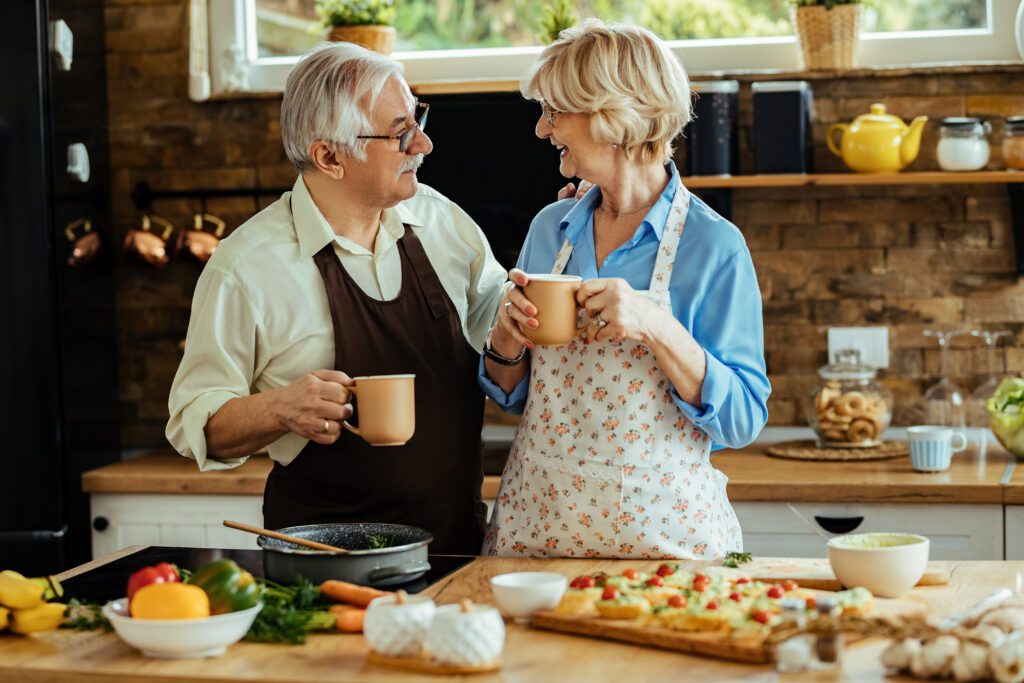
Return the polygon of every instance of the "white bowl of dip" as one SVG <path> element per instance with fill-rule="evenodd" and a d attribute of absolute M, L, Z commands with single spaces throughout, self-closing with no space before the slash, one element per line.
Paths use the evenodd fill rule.
<path fill-rule="evenodd" d="M 831 539 L 827 545 L 828 558 L 833 571 L 840 582 L 847 588 L 863 586 L 879 597 L 895 598 L 904 594 L 916 585 L 926 570 L 929 554 L 930 542 L 927 537 L 906 533 L 861 533 L 839 536 Z"/>

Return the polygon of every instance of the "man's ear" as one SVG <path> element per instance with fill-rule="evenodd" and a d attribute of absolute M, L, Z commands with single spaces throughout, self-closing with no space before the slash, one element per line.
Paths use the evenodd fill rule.
<path fill-rule="evenodd" d="M 345 156 L 331 144 L 322 140 L 318 140 L 313 143 L 310 148 L 310 156 L 316 168 L 333 179 L 340 180 L 345 176 Z"/>

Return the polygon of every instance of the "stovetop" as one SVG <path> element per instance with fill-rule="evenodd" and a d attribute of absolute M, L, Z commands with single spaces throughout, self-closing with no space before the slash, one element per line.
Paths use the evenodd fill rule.
<path fill-rule="evenodd" d="M 262 550 L 213 549 L 151 546 L 114 561 L 78 575 L 63 582 L 66 597 L 73 597 L 85 602 L 99 603 L 123 597 L 129 576 L 139 569 L 162 562 L 169 562 L 181 567 L 194 570 L 207 563 L 218 559 L 229 558 L 257 577 L 263 577 Z M 442 555 L 429 555 L 430 570 L 420 578 L 399 587 L 410 593 L 419 592 L 475 559 L 473 556 Z"/>

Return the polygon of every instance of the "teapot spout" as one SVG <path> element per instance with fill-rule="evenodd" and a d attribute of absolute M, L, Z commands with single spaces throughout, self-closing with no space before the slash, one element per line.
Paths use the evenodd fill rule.
<path fill-rule="evenodd" d="M 919 116 L 912 121 L 907 130 L 903 135 L 900 147 L 900 159 L 902 167 L 908 165 L 914 161 L 919 153 L 921 140 L 924 127 L 928 119 L 927 116 Z"/>

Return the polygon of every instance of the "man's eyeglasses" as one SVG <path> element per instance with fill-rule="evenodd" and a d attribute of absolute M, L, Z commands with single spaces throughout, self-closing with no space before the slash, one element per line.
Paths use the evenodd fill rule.
<path fill-rule="evenodd" d="M 426 103 L 416 102 L 414 111 L 416 118 L 415 123 L 407 129 L 401 133 L 396 135 L 361 135 L 356 137 L 359 139 L 381 139 L 392 140 L 397 139 L 399 142 L 398 152 L 405 152 L 408 146 L 415 134 L 417 129 L 424 131 L 429 110 L 429 104 Z"/>
<path fill-rule="evenodd" d="M 553 108 L 545 102 L 541 101 L 541 105 L 543 113 L 550 127 L 554 127 L 556 117 L 563 112 L 560 111 Z"/>

